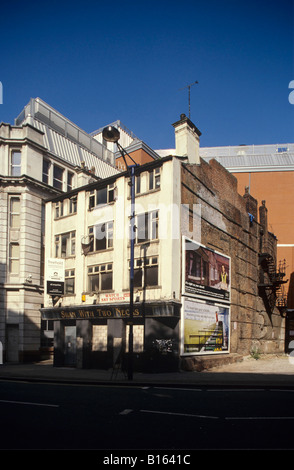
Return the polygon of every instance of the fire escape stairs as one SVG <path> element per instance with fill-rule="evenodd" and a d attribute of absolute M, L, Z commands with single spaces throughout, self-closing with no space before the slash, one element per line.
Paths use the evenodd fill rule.
<path fill-rule="evenodd" d="M 287 306 L 287 297 L 282 286 L 288 282 L 285 278 L 286 262 L 285 260 L 279 262 L 279 266 L 277 270 L 276 262 L 271 254 L 267 253 L 261 253 L 259 256 L 259 263 L 262 269 L 263 273 L 267 273 L 267 276 L 261 276 L 261 281 L 258 286 L 261 293 L 261 295 L 265 295 L 266 292 L 275 299 L 275 305 L 279 310 L 281 314 L 286 310 Z"/>

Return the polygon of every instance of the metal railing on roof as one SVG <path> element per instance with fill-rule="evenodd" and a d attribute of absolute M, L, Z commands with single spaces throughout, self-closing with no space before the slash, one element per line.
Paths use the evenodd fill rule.
<path fill-rule="evenodd" d="M 19 126 L 30 117 L 37 120 L 51 128 L 53 130 L 79 145 L 94 154 L 101 159 L 114 166 L 115 166 L 115 157 L 113 153 L 94 138 L 92 135 L 88 134 L 47 104 L 39 98 L 35 98 L 30 100 L 18 117 L 15 120 L 15 125 Z"/>

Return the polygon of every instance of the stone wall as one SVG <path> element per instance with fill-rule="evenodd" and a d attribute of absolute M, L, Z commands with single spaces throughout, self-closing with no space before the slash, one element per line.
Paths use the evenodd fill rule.
<path fill-rule="evenodd" d="M 238 193 L 237 179 L 216 161 L 212 160 L 208 163 L 201 160 L 200 165 L 182 164 L 182 204 L 188 204 L 191 209 L 193 204 L 201 204 L 201 244 L 231 257 L 231 352 L 246 355 L 255 350 L 264 353 L 282 353 L 284 349 L 284 320 L 276 308 L 269 309 L 260 295 L 259 285 L 260 281 L 260 270 L 259 255 L 264 248 L 270 249 L 275 261 L 276 243 L 276 238 L 267 230 L 265 201 L 259 212 L 257 202 L 247 190 L 243 197 Z"/>

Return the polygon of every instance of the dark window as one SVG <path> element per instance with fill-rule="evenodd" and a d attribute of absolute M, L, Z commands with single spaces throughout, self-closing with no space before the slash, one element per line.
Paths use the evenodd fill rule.
<path fill-rule="evenodd" d="M 54 164 L 53 175 L 53 186 L 57 189 L 63 190 L 63 176 L 64 170 L 61 168 L 55 165 Z"/>

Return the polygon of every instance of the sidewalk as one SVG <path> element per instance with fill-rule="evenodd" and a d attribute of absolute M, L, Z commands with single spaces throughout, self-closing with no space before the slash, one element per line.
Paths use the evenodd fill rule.
<path fill-rule="evenodd" d="M 115 373 L 111 370 L 81 369 L 65 367 L 53 367 L 52 360 L 29 364 L 0 364 L 0 380 L 12 380 L 34 382 L 89 384 L 131 386 L 148 386 L 203 387 L 207 386 L 232 387 L 273 387 L 294 388 L 294 359 L 287 356 L 266 355 L 257 360 L 247 356 L 241 362 L 225 365 L 200 372 L 187 372 L 183 371 L 167 373 L 142 373 L 134 372 L 131 382 L 121 371 Z"/>

